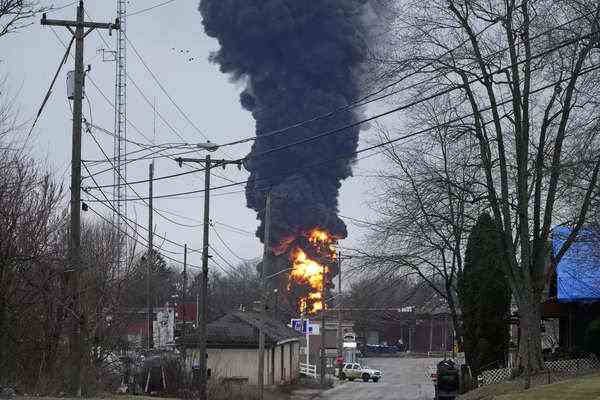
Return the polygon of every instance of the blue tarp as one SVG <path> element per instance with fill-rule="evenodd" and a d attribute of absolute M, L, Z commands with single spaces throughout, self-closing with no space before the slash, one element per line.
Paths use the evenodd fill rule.
<path fill-rule="evenodd" d="M 578 236 L 560 261 L 557 267 L 557 292 L 559 301 L 594 300 L 600 299 L 600 242 L 598 236 L 592 236 L 589 230 L 581 230 Z M 566 240 L 571 231 L 569 227 L 554 227 L 552 235 L 552 245 L 554 254 L 556 255 Z"/>

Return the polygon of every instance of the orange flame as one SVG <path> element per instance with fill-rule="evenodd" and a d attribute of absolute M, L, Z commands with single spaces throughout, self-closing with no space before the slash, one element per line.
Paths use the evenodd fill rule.
<path fill-rule="evenodd" d="M 311 290 L 307 295 L 299 300 L 299 308 L 302 313 L 306 312 L 313 314 L 321 310 L 326 306 L 323 301 L 324 278 L 326 273 L 330 272 L 329 268 L 326 264 L 310 258 L 304 250 L 299 247 L 295 247 L 291 253 L 292 269 L 290 273 L 290 284 L 293 279 L 295 282 L 309 285 Z M 327 231 L 319 229 L 313 229 L 306 236 L 316 255 L 322 256 L 328 260 L 332 261 L 336 259 L 336 253 L 333 245 L 335 240 Z M 289 289 L 292 285 L 287 285 Z"/>

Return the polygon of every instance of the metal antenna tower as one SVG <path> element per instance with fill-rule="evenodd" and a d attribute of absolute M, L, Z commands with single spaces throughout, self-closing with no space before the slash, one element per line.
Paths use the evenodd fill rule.
<path fill-rule="evenodd" d="M 127 91 L 126 42 L 126 8 L 127 0 L 117 0 L 117 17 L 120 22 L 120 30 L 117 31 L 117 48 L 115 58 L 116 77 L 115 82 L 115 95 L 114 158 L 114 174 L 113 199 L 115 206 L 114 216 L 114 221 L 119 230 L 121 239 L 121 243 L 119 247 L 119 265 L 124 266 L 127 257 L 126 234 L 126 226 L 123 222 L 123 218 L 127 218 L 127 203 L 125 200 L 127 195 L 126 180 L 127 175 L 126 158 L 127 120 L 126 113 Z"/>

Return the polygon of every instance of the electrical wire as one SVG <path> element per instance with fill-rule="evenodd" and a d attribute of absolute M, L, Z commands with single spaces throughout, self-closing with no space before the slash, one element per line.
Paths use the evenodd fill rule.
<path fill-rule="evenodd" d="M 157 155 L 170 150 L 175 150 L 178 148 L 163 148 L 161 149 L 155 150 L 144 156 L 132 159 L 127 160 L 123 165 L 128 165 L 134 162 L 145 160 L 152 160 L 164 158 L 172 158 L 175 156 L 188 154 L 192 151 L 188 150 L 183 152 L 181 152 L 165 155 Z M 109 167 L 98 171 L 93 172 L 93 176 L 101 175 L 108 172 L 112 172 L 114 168 L 113 167 Z M 85 176 L 84 179 L 89 177 Z"/>
<path fill-rule="evenodd" d="M 114 166 L 108 157 L 108 156 L 100 144 L 91 131 L 90 126 L 86 123 L 86 130 L 90 135 L 104 156 L 114 168 Z M 197 227 L 197 225 L 193 225 L 185 224 L 175 221 L 170 218 L 165 216 L 158 209 L 154 209 L 155 212 L 164 219 L 176 225 L 186 227 Z M 133 192 L 139 197 L 140 196 L 130 185 L 122 176 L 119 171 L 117 171 L 118 175 Z M 101 193 L 105 198 L 108 201 L 107 197 L 99 186 L 98 183 L 93 176 L 91 176 L 95 186 Z M 167 241 L 173 244 L 179 245 L 180 247 L 184 247 L 180 244 L 178 244 L 167 239 L 165 237 L 161 237 L 162 239 Z M 90 172 L 86 165 L 84 164 L 86 170 L 90 175 Z M 111 205 L 111 207 L 114 211 L 118 213 L 116 209 Z M 90 115 L 91 113 L 91 105 L 90 107 Z M 148 203 L 144 201 L 145 204 L 148 205 Z M 196 249 L 191 249 L 189 250 L 193 251 Z M 137 225 L 137 222 L 133 222 Z M 89 194 L 89 191 L 86 192 Z M 142 227 L 143 228 L 147 230 L 146 228 Z"/>
<path fill-rule="evenodd" d="M 89 81 L 92 85 L 110 106 L 116 111 L 116 108 L 112 101 L 109 99 L 103 91 L 96 83 L 91 75 L 86 75 L 86 81 Z M 152 143 L 152 140 L 149 139 L 130 119 L 126 117 L 125 119 L 128 124 L 142 137 L 149 143 Z M 67 48 L 67 46 L 62 39 L 51 26 L 51 30 L 54 34 L 57 39 L 63 47 Z M 74 57 L 71 55 L 72 59 Z"/>
<path fill-rule="evenodd" d="M 183 143 L 174 143 L 176 142 L 171 143 L 151 144 L 146 144 L 134 141 L 129 139 L 121 138 L 126 142 L 135 145 L 141 149 L 136 151 L 152 148 L 161 147 L 184 146 L 189 144 Z M 115 138 L 116 136 L 113 132 L 96 124 L 90 123 L 94 128 L 109 136 Z M 129 155 L 133 153 L 126 154 Z"/>
<path fill-rule="evenodd" d="M 68 46 L 66 46 L 66 50 L 57 69 L 57 70 L 45 95 L 41 105 L 38 111 L 31 127 L 29 131 L 27 136 L 30 136 L 38 121 L 41 115 L 44 110 L 48 100 L 52 92 L 52 90 L 60 72 L 66 61 L 70 53 L 70 50 L 75 38 L 76 37 L 72 36 Z"/>
<path fill-rule="evenodd" d="M 259 158 L 269 154 L 302 144 L 310 142 L 335 134 L 342 133 L 347 130 L 395 113 L 406 110 L 422 103 L 453 92 L 467 86 L 480 81 L 481 77 L 477 77 L 468 81 L 434 93 L 426 97 L 418 99 L 408 103 L 350 124 L 289 143 L 280 146 L 274 147 L 257 154 L 249 154 L 246 158 L 246 160 Z M 509 64 L 507 66 L 488 73 L 490 75 L 495 75 L 503 73 L 525 62 L 534 60 L 542 57 L 567 46 L 578 42 L 583 39 L 600 33 L 600 29 L 595 31 L 566 41 L 559 45 L 552 47 L 518 62 Z M 563 82 L 571 78 L 563 78 L 557 82 Z M 544 90 L 555 85 L 553 84 L 544 88 Z"/>
<path fill-rule="evenodd" d="M 169 99 L 179 112 L 197 132 L 199 132 L 204 138 L 210 142 L 206 134 L 203 133 L 169 94 L 137 50 L 125 32 L 122 32 L 126 39 L 133 49 L 136 55 L 145 68 L 151 75 L 158 86 Z M 165 119 L 161 113 L 157 111 L 155 106 L 149 99 L 133 78 L 127 72 L 127 77 L 147 103 L 159 117 L 168 128 L 180 139 L 185 142 L 186 142 L 182 135 Z M 211 172 L 211 175 L 232 183 L 232 180 L 217 173 Z M 110 48 L 110 46 L 100 31 L 95 31 L 105 45 Z M 189 152 L 200 152 L 197 149 Z M 86 15 L 91 18 L 87 12 L 86 10 Z"/>
<path fill-rule="evenodd" d="M 124 33 L 126 40 L 131 47 L 133 49 L 134 53 L 145 68 L 148 73 L 150 74 L 157 85 L 179 112 L 182 117 L 203 137 L 207 140 L 210 141 L 208 137 L 191 119 L 183 109 L 182 109 L 168 92 L 162 84 L 160 80 L 152 70 L 142 56 L 130 39 L 126 33 Z"/>
<path fill-rule="evenodd" d="M 458 50 L 471 39 L 467 39 L 459 45 L 447 51 L 439 56 L 434 60 L 392 83 L 388 84 L 374 92 L 363 97 L 348 105 L 318 116 L 278 129 L 256 136 L 241 139 L 221 145 L 223 147 L 240 144 L 281 134 L 314 121 L 331 117 L 341 112 L 347 111 L 353 108 L 360 107 L 375 102 L 433 81 L 444 75 L 442 74 L 429 78 L 394 91 L 390 93 L 365 101 L 370 97 L 375 96 L 409 78 L 418 74 L 423 73 L 424 69 L 429 67 L 440 61 L 442 57 L 449 55 Z M 525 40 L 531 41 L 566 26 L 586 17 L 586 14 L 558 25 Z M 488 57 L 505 52 L 511 48 L 507 46 L 484 56 Z M 476 37 L 495 25 L 496 21 L 474 35 Z M 461 67 L 463 68 L 478 62 L 474 60 Z M 596 34 L 593 32 L 587 36 Z M 498 21 L 502 19 L 498 17 Z"/>
<path fill-rule="evenodd" d="M 120 232 L 138 243 L 146 249 L 149 249 L 149 244 L 139 243 L 137 238 L 131 236 L 128 232 L 121 229 L 111 221 L 102 215 L 97 211 L 88 205 L 88 209 L 92 211 L 93 213 L 104 221 L 108 223 Z M 220 255 L 215 249 L 211 247 L 215 254 L 230 266 L 234 270 L 227 270 L 215 260 L 211 260 L 211 263 L 218 267 L 223 272 L 228 276 L 243 279 L 241 275 L 237 274 L 233 265 Z M 181 261 L 169 256 L 165 255 L 160 250 L 153 249 L 162 257 L 173 262 L 195 269 L 202 270 L 201 266 L 188 263 L 185 264 Z M 202 253 L 199 250 L 188 248 L 189 253 L 190 252 Z M 165 240 L 167 239 L 154 233 L 154 235 Z M 147 243 L 144 237 L 138 234 Z M 173 253 L 178 255 L 182 255 L 182 253 Z M 120 213 L 118 217 L 123 217 Z M 133 231 L 137 233 L 134 229 Z"/>
<path fill-rule="evenodd" d="M 233 250 L 230 245 L 226 242 L 215 227 L 211 220 L 210 225 L 210 226 L 215 234 L 219 240 L 223 245 L 233 256 L 241 261 L 242 261 L 246 262 L 251 260 L 247 259 L 240 256 L 235 252 Z"/>
<path fill-rule="evenodd" d="M 164 211 L 155 207 L 154 209 L 157 214 L 171 223 L 180 226 L 190 228 L 195 228 L 201 225 L 199 224 L 193 225 L 181 223 L 163 215 Z M 91 124 L 88 124 L 87 121 L 83 121 L 86 123 L 86 129 L 102 153 L 110 164 L 114 167 L 114 165 L 98 141 L 92 133 L 90 127 Z M 174 176 L 180 176 L 195 172 L 198 170 L 194 170 L 172 175 L 159 177 L 152 180 L 154 181 L 171 178 Z M 137 196 L 140 197 L 139 195 L 130 185 L 137 183 L 148 182 L 148 180 L 139 181 L 135 182 L 129 182 L 123 179 L 126 185 L 130 187 Z M 106 187 L 114 187 L 114 185 L 107 185 L 101 186 L 94 180 L 95 185 L 93 188 L 100 190 Z M 89 191 L 93 187 L 86 187 L 82 189 L 85 191 Z M 86 168 L 86 170 L 89 174 L 89 169 Z M 204 169 L 201 169 L 197 171 L 204 171 Z M 91 107 L 90 112 L 91 114 Z"/>
<path fill-rule="evenodd" d="M 109 162 L 120 178 L 125 184 L 125 185 L 131 189 L 136 196 L 144 202 L 144 204 L 149 205 L 146 201 L 142 199 L 138 192 L 134 189 L 116 168 L 98 141 L 93 134 L 88 126 L 86 126 L 86 129 L 102 153 Z M 181 223 L 170 218 L 164 215 L 160 211 L 154 210 L 158 215 L 169 222 L 173 223 L 173 224 L 185 227 L 194 227 L 194 225 L 189 225 Z M 93 179 L 94 183 L 97 188 L 101 190 L 95 179 Z M 89 174 L 89 171 L 86 167 L 86 169 Z"/>
<path fill-rule="evenodd" d="M 126 14 L 125 17 L 129 17 L 139 15 L 163 6 L 167 5 L 176 1 L 178 0 L 168 0 L 163 2 L 162 2 L 155 5 Z"/>
<path fill-rule="evenodd" d="M 102 215 L 92 207 L 88 205 L 88 210 L 92 211 L 93 213 L 104 221 L 112 226 L 112 227 L 136 242 L 149 251 L 149 245 L 138 242 L 138 239 L 130 235 L 128 232 L 121 229 L 110 220 Z M 164 258 L 179 264 L 184 265 L 183 262 L 172 257 L 166 255 L 161 252 L 153 249 Z M 202 267 L 194 264 L 187 263 L 186 266 L 193 269 L 202 269 Z"/>
<path fill-rule="evenodd" d="M 56 7 L 50 6 L 50 8 L 49 9 L 44 11 L 46 13 L 53 13 L 59 11 L 63 9 L 74 5 L 77 4 L 77 1 L 73 1 L 64 5 Z"/>
<path fill-rule="evenodd" d="M 246 159 L 259 157 L 294 146 L 317 140 L 324 137 L 342 132 L 346 130 L 394 113 L 405 110 L 421 103 L 443 95 L 448 94 L 465 86 L 477 82 L 478 79 L 475 78 L 465 84 L 455 86 L 419 99 L 384 112 L 342 127 L 320 133 L 316 135 L 269 149 L 257 154 L 250 154 Z M 519 65 L 529 60 L 530 61 L 541 57 L 566 46 L 570 44 L 574 44 L 580 40 L 595 34 L 595 31 L 591 33 L 568 40 L 562 43 L 523 60 L 509 65 L 496 71 L 490 72 L 490 75 L 498 74 L 507 71 L 515 65 Z M 544 90 L 555 85 L 554 84 L 532 91 L 532 94 L 538 91 Z M 184 192 L 183 194 L 188 194 L 199 193 L 199 191 Z M 510 101 L 505 101 L 497 105 L 507 104 Z M 233 183 L 230 185 L 225 185 L 221 187 L 228 187 L 237 184 Z M 559 82 L 568 80 L 568 78 L 562 78 Z M 453 122 L 456 122 L 466 117 L 464 116 Z M 171 195 L 164 195 L 168 197 L 174 197 Z"/>
<path fill-rule="evenodd" d="M 149 229 L 142 226 L 138 224 L 134 221 L 124 216 L 120 213 L 116 209 L 103 191 L 101 191 L 102 196 L 105 198 L 106 202 L 104 205 L 110 209 L 119 216 L 132 231 L 137 233 L 142 239 L 149 243 L 144 237 L 138 234 L 136 229 L 130 225 L 130 222 L 137 226 L 142 228 L 149 232 Z M 169 242 L 182 247 L 184 247 L 175 242 L 169 240 L 157 234 L 153 233 L 156 236 L 162 239 Z M 82 163 L 85 169 L 87 169 L 86 163 Z M 182 254 L 173 252 L 171 253 L 176 255 Z M 92 196 L 96 199 L 98 197 Z M 94 178 L 94 182 L 97 183 L 95 180 Z M 88 207 L 89 209 L 89 204 Z"/>
<path fill-rule="evenodd" d="M 352 158 L 361 153 L 393 144 L 398 142 L 403 141 L 453 123 L 460 122 L 466 118 L 472 117 L 475 113 L 467 113 L 453 119 L 449 120 L 442 124 L 437 124 L 421 130 L 397 137 L 393 139 L 358 150 L 348 153 L 340 155 L 334 158 L 323 160 L 286 171 L 281 171 L 275 176 L 288 177 L 294 173 L 307 169 L 311 169 L 317 166 L 337 161 L 343 159 L 347 159 Z M 196 194 L 205 192 L 204 188 L 190 191 L 154 196 L 155 199 L 176 197 L 183 195 Z M 531 95 L 543 91 L 553 87 L 558 83 L 565 82 L 571 78 L 563 78 L 555 82 L 530 91 Z M 250 181 L 246 180 L 210 188 L 211 191 L 245 184 Z M 581 71 L 580 76 L 600 69 L 600 65 L 588 68 Z M 511 103 L 513 99 L 509 99 L 497 103 L 496 107 Z M 262 180 L 265 181 L 272 180 L 274 176 L 266 178 L 256 178 L 254 182 Z M 493 107 L 489 106 L 479 110 L 479 112 L 489 111 Z M 134 198 L 130 198 L 123 201 L 134 201 L 139 200 Z M 489 124 L 494 121 L 486 121 L 483 125 Z M 269 190 L 268 185 L 264 189 Z M 380 153 L 386 151 L 381 149 Z"/>
<path fill-rule="evenodd" d="M 469 84 L 475 83 L 478 79 L 474 79 L 465 84 L 459 85 L 442 91 L 401 106 L 348 125 L 290 143 L 270 149 L 258 154 L 251 154 L 246 158 L 256 158 L 297 145 L 320 139 L 320 138 L 341 132 L 345 130 L 403 110 L 407 109 L 423 102 L 449 93 Z M 595 33 L 592 33 L 569 40 L 528 58 L 530 60 L 536 59 L 582 39 Z M 520 64 L 528 60 L 526 59 L 502 68 L 494 72 L 490 72 L 491 75 L 501 73 L 508 70 L 514 64 Z M 183 193 L 185 194 L 198 193 L 197 191 Z M 232 185 L 237 184 L 232 182 Z M 222 187 L 228 187 L 226 185 Z"/>
<path fill-rule="evenodd" d="M 119 218 L 125 222 L 126 224 L 132 231 L 137 232 L 137 228 L 141 229 L 149 234 L 149 228 L 144 226 L 140 224 L 136 221 L 118 212 L 112 203 L 103 191 L 100 192 L 105 199 L 105 201 L 99 201 L 98 197 L 87 191 L 83 191 L 88 195 L 92 197 L 97 202 L 103 204 L 111 211 L 115 212 Z M 163 236 L 156 233 L 152 234 L 165 242 L 170 244 L 183 249 L 185 246 L 177 242 L 171 240 Z M 188 247 L 188 251 L 195 252 L 199 252 L 199 250 Z M 84 202 L 89 206 L 90 200 L 87 198 Z M 142 238 L 147 242 L 147 240 L 142 236 L 137 234 Z M 179 255 L 184 253 L 172 253 Z"/>

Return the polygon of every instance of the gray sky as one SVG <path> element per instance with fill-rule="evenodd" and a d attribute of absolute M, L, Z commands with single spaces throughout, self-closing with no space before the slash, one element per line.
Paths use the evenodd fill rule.
<path fill-rule="evenodd" d="M 218 43 L 204 34 L 197 6 L 198 0 L 177 0 L 167 5 L 127 18 L 127 35 L 174 100 L 213 142 L 220 143 L 254 135 L 254 122 L 250 114 L 241 108 L 238 99 L 243 84 L 230 82 L 229 78 L 219 72 L 217 66 L 208 62 L 209 53 L 218 48 Z M 24 31 L 0 40 L 0 75 L 8 75 L 12 90 L 21 92 L 19 97 L 23 118 L 31 118 L 37 110 L 65 49 L 49 27 L 43 27 L 37 22 Z M 236 254 L 231 254 L 211 230 L 211 243 L 232 265 L 241 261 L 235 257 L 254 258 L 261 254 L 261 244 L 254 234 L 257 224 L 255 212 L 246 208 L 243 186 L 215 191 L 211 203 L 211 219 L 238 228 L 234 230 L 222 225 L 215 225 L 218 232 Z M 41 159 L 47 159 L 50 166 L 68 187 L 71 139 L 71 122 L 65 82 L 66 71 L 73 68 L 72 57 L 59 76 L 52 96 L 35 130 L 34 153 Z M 201 142 L 205 140 L 181 115 L 156 84 L 130 48 L 128 52 L 128 73 L 165 119 L 188 142 Z M 132 84 L 128 83 L 128 119 L 147 137 L 159 143 L 182 141 L 169 127 L 157 117 L 155 139 L 153 131 L 153 110 Z M 340 214 L 369 221 L 374 216 L 368 206 L 373 185 L 372 179 L 359 176 L 344 181 L 340 201 Z M 114 95 L 114 62 L 104 62 L 100 49 L 106 47 L 96 31 L 86 38 L 85 63 L 91 65 L 90 76 L 112 102 Z M 179 214 L 187 218 L 166 214 L 175 221 L 196 226 L 202 218 L 203 199 L 201 194 L 155 200 L 156 209 Z M 176 225 L 155 214 L 156 233 L 178 243 L 187 243 L 190 248 L 201 249 L 202 227 L 184 227 Z M 113 130 L 114 110 L 88 80 L 85 90 L 91 105 L 91 118 L 94 124 Z M 167 194 L 203 188 L 203 173 L 155 182 L 154 195 Z M 87 0 L 85 6 L 90 17 L 97 22 L 113 21 L 115 16 L 115 1 Z M 129 217 L 147 226 L 147 210 L 142 201 L 128 202 Z M 83 134 L 83 158 L 89 160 L 104 159 L 90 135 Z M 128 181 L 147 179 L 149 160 L 129 164 Z M 172 161 L 162 158 L 155 163 L 155 177 L 183 171 Z M 341 245 L 349 247 L 359 247 L 364 232 L 346 219 L 350 235 Z M 381 163 L 377 156 L 360 161 L 355 169 L 359 175 L 378 169 Z M 214 157 L 241 157 L 247 154 L 249 145 L 239 145 L 214 153 Z M 156 238 L 155 242 L 165 254 L 181 260 L 183 249 Z M 234 181 L 246 180 L 248 174 L 233 167 L 216 172 Z M 162 2 L 158 0 L 131 0 L 127 6 L 130 13 Z M 113 150 L 112 138 L 96 130 L 94 134 L 110 157 Z M 49 18 L 74 19 L 75 5 L 50 14 Z M 111 211 L 101 204 L 90 203 L 91 207 L 107 217 L 111 217 Z M 128 139 L 148 143 L 134 129 L 128 126 Z M 99 185 L 112 184 L 112 172 L 98 176 Z M 65 43 L 71 36 L 65 28 L 55 29 Z M 101 31 L 104 37 L 114 49 L 116 36 L 109 37 L 107 31 Z M 192 253 L 188 259 L 192 264 L 200 265 L 200 255 Z M 134 186 L 141 195 L 147 195 L 147 184 Z M 214 177 L 212 185 L 228 184 L 225 180 Z M 90 119 L 88 104 L 84 101 L 84 116 Z M 362 132 L 362 142 L 368 141 L 369 131 Z M 65 1 L 52 3 L 57 7 L 70 3 Z M 228 269 L 226 263 L 215 256 L 215 260 Z M 128 151 L 137 150 L 136 146 L 128 145 Z M 86 180 L 83 185 L 93 185 L 92 181 Z M 112 192 L 109 187 L 106 192 L 110 198 Z M 204 157 L 201 152 L 191 157 Z"/>

